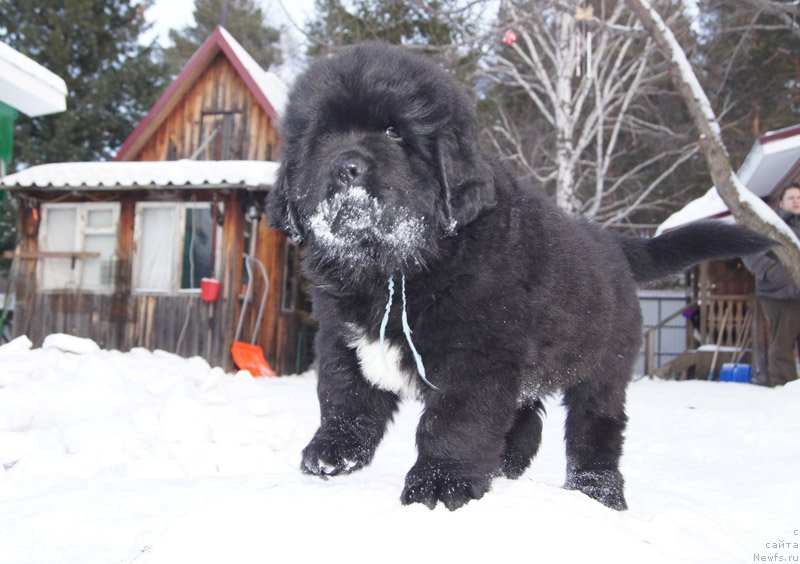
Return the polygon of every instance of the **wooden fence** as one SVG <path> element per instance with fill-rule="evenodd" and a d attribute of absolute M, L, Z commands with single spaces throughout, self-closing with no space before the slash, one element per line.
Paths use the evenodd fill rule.
<path fill-rule="evenodd" d="M 683 315 L 689 310 L 699 308 L 699 327 L 692 327 L 691 321 L 687 321 L 687 350 L 706 345 L 711 345 L 741 349 L 752 347 L 754 331 L 758 336 L 759 324 L 752 321 L 756 317 L 753 297 L 746 295 L 721 295 L 719 296 L 707 296 L 702 300 L 693 300 L 665 317 L 656 325 L 646 330 L 644 334 L 644 373 L 650 375 L 656 372 L 655 347 L 655 337 L 658 331 L 675 318 Z"/>

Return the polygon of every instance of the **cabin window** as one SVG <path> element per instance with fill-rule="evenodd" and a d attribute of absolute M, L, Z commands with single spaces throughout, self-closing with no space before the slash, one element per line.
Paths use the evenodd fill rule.
<path fill-rule="evenodd" d="M 113 291 L 114 270 L 117 242 L 117 231 L 120 207 L 118 203 L 99 204 L 95 203 L 42 204 L 42 220 L 39 236 L 39 250 L 43 255 L 38 265 L 40 287 L 44 290 L 73 289 L 82 289 L 96 291 Z M 63 256 L 51 256 L 56 253 Z"/>
<path fill-rule="evenodd" d="M 214 275 L 217 252 L 212 248 L 214 223 L 213 203 L 137 203 L 135 231 L 134 287 L 137 291 L 159 293 L 199 292 L 201 279 Z M 216 242 L 217 248 L 222 235 L 218 220 Z M 223 214 L 219 210 L 215 217 L 221 218 Z"/>
<path fill-rule="evenodd" d="M 243 158 L 243 144 L 245 132 L 243 125 L 243 116 L 241 111 L 204 111 L 201 116 L 201 126 L 200 145 L 203 149 L 198 156 L 201 160 L 227 160 Z"/>

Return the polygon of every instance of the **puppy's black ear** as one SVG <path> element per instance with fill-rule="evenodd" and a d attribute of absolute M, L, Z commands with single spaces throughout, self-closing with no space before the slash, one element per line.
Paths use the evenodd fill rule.
<path fill-rule="evenodd" d="M 266 207 L 266 213 L 269 224 L 273 227 L 284 231 L 288 233 L 296 244 L 301 244 L 305 238 L 305 233 L 298 219 L 297 214 L 288 196 L 288 192 L 289 186 L 287 176 L 286 167 L 282 166 L 279 171 L 277 180 L 273 189 L 267 196 Z"/>
<path fill-rule="evenodd" d="M 475 133 L 470 131 L 460 135 L 451 134 L 440 136 L 437 140 L 437 156 L 443 192 L 445 232 L 452 235 L 466 225 L 473 221 L 485 210 L 490 209 L 496 205 L 496 195 L 494 183 L 494 175 L 488 163 L 481 157 Z"/>

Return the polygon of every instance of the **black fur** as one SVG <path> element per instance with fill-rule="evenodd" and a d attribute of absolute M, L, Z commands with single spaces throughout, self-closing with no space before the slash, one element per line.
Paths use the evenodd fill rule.
<path fill-rule="evenodd" d="M 641 283 L 654 281 L 703 261 L 725 256 L 742 256 L 753 252 L 754 248 L 764 248 L 774 245 L 773 241 L 741 227 L 714 222 L 698 222 L 648 240 L 619 235 L 619 242 L 630 264 L 635 280 Z"/>
<path fill-rule="evenodd" d="M 478 150 L 475 115 L 467 96 L 447 73 L 428 60 L 395 47 L 368 43 L 316 63 L 296 82 L 282 125 L 282 164 L 278 182 L 268 201 L 270 221 L 303 242 L 304 270 L 313 285 L 314 314 L 320 323 L 316 346 L 319 368 L 320 427 L 303 453 L 302 470 L 324 477 L 353 471 L 369 463 L 397 407 L 400 383 L 425 402 L 417 433 L 418 461 L 408 473 L 401 500 L 433 507 L 440 501 L 452 510 L 482 496 L 499 473 L 515 479 L 525 471 L 540 445 L 542 396 L 563 391 L 568 413 L 565 434 L 568 459 L 566 487 L 577 489 L 617 510 L 626 507 L 619 467 L 625 424 L 625 392 L 640 345 L 642 329 L 635 284 L 682 269 L 697 260 L 760 250 L 772 243 L 738 227 L 696 226 L 646 243 L 617 236 L 563 214 L 535 189 L 518 184 L 502 164 Z M 391 276 L 397 286 L 386 333 L 387 343 L 398 349 L 403 381 L 385 382 L 360 346 L 378 341 Z M 407 315 L 431 388 L 422 382 L 401 326 L 401 276 L 406 278 Z"/>

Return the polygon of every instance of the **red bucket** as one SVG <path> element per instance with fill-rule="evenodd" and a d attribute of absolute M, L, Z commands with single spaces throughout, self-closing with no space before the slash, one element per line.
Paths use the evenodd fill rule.
<path fill-rule="evenodd" d="M 201 299 L 207 303 L 214 303 L 219 297 L 221 286 L 220 281 L 215 278 L 201 278 Z"/>

